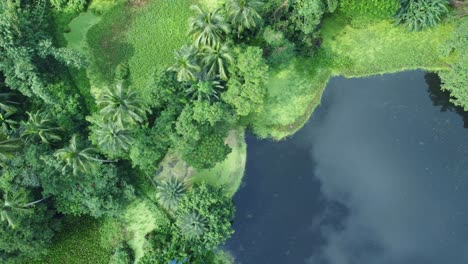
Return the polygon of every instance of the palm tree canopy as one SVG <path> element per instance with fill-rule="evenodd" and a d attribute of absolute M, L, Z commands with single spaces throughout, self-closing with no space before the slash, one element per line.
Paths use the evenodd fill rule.
<path fill-rule="evenodd" d="M 202 236 L 205 232 L 207 227 L 206 221 L 196 210 L 191 212 L 183 213 L 178 216 L 176 223 L 184 237 L 189 240 L 193 240 L 198 238 Z"/>
<path fill-rule="evenodd" d="M 16 228 L 17 224 L 15 217 L 19 214 L 26 213 L 31 213 L 31 209 L 25 208 L 26 197 L 26 193 L 22 190 L 14 192 L 3 192 L 3 194 L 0 198 L 0 218 L 1 222 L 6 221 L 8 225 L 12 228 Z"/>
<path fill-rule="evenodd" d="M 161 206 L 167 210 L 173 211 L 177 211 L 177 206 L 180 199 L 184 194 L 186 190 L 184 182 L 180 179 L 176 177 L 171 177 L 163 181 L 156 187 L 157 191 L 156 196 Z"/>
<path fill-rule="evenodd" d="M 17 110 L 17 108 L 13 105 L 16 105 L 20 103 L 11 100 L 11 97 L 14 95 L 11 93 L 0 93 L 0 110 L 3 118 L 6 118 L 10 116 L 16 112 Z"/>
<path fill-rule="evenodd" d="M 181 82 L 188 81 L 192 81 L 196 80 L 197 75 L 200 71 L 200 68 L 197 63 L 196 57 L 198 50 L 192 45 L 185 45 L 179 50 L 175 50 L 174 54 L 176 62 L 173 66 L 168 69 L 177 73 L 177 80 Z"/>
<path fill-rule="evenodd" d="M 228 23 L 225 20 L 223 16 L 219 14 L 220 10 L 218 8 L 212 12 L 206 12 L 201 9 L 198 5 L 194 5 L 190 8 L 196 12 L 197 12 L 197 16 L 190 18 L 189 25 L 190 26 L 189 33 L 194 39 L 195 46 L 199 47 L 207 45 L 208 46 L 213 46 L 217 45 L 224 39 L 225 35 L 230 31 Z"/>
<path fill-rule="evenodd" d="M 191 86 L 186 90 L 187 94 L 187 95 L 191 96 L 192 99 L 197 100 L 205 100 L 212 101 L 215 99 L 219 100 L 219 90 L 224 89 L 224 88 L 220 83 L 219 81 L 206 80 L 202 80 Z"/>
<path fill-rule="evenodd" d="M 229 0 L 227 4 L 227 9 L 228 17 L 231 23 L 236 29 L 239 36 L 244 30 L 249 29 L 254 29 L 258 27 L 261 23 L 262 19 L 258 12 L 263 2 L 256 0 Z"/>
<path fill-rule="evenodd" d="M 112 122 L 105 122 L 99 124 L 97 128 L 94 132 L 99 148 L 109 153 L 117 153 L 121 151 L 128 151 L 133 141 L 133 138 L 130 131 L 127 129 L 123 128 L 117 124 Z"/>
<path fill-rule="evenodd" d="M 27 122 L 22 121 L 21 124 L 24 129 L 21 134 L 21 137 L 27 142 L 39 139 L 43 142 L 48 144 L 52 141 L 58 141 L 62 138 L 56 133 L 62 129 L 59 127 L 53 126 L 53 123 L 48 114 L 44 114 L 39 112 L 32 113 L 28 112 L 29 118 Z"/>
<path fill-rule="evenodd" d="M 21 148 L 21 142 L 19 139 L 9 138 L 4 134 L 0 132 L 0 161 L 2 162 L 7 160 L 11 158 L 12 154 Z"/>
<path fill-rule="evenodd" d="M 96 167 L 96 161 L 101 161 L 93 157 L 95 150 L 92 148 L 81 148 L 78 144 L 76 135 L 73 135 L 68 146 L 58 150 L 53 155 L 61 161 L 65 163 L 63 169 L 64 170 L 67 168 L 71 168 L 73 172 L 73 175 L 77 175 L 80 172 L 85 173 L 91 170 Z"/>
<path fill-rule="evenodd" d="M 142 123 L 145 118 L 147 110 L 142 99 L 140 99 L 138 93 L 129 89 L 124 89 L 122 83 L 120 82 L 112 89 L 106 88 L 97 100 L 98 106 L 101 107 L 100 113 L 109 120 L 117 122 L 122 128 L 127 124 L 131 124 Z"/>
<path fill-rule="evenodd" d="M 201 53 L 203 63 L 207 77 L 210 78 L 218 77 L 223 80 L 228 80 L 228 69 L 227 71 L 228 66 L 234 62 L 234 59 L 230 52 L 230 48 L 228 44 L 224 43 L 224 44 L 213 47 L 208 46 L 204 47 Z"/>

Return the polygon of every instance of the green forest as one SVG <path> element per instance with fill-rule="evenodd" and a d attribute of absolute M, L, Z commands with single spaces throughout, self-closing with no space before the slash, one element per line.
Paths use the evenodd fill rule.
<path fill-rule="evenodd" d="M 246 129 L 261 138 L 280 140 L 292 135 L 304 125 L 319 104 L 328 80 L 334 76 L 359 77 L 417 69 L 436 72 L 441 79 L 442 89 L 450 92 L 452 103 L 468 112 L 468 1 L 455 0 L 85 0 L 1 0 L 0 8 L 0 263 L 72 263 L 204 263 L 223 264 L 234 263 L 234 258 L 220 247 L 233 234 L 234 204 L 231 199 L 241 184 L 245 168 L 247 147 L 244 137 Z"/>

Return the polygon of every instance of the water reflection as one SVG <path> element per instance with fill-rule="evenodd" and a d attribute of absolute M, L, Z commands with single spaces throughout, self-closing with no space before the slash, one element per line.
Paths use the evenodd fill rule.
<path fill-rule="evenodd" d="M 236 233 L 226 246 L 237 256 L 238 263 L 382 264 L 468 264 L 468 212 L 466 204 L 468 189 L 466 178 L 468 169 L 468 133 L 458 115 L 451 111 L 441 111 L 440 106 L 444 106 L 440 96 L 426 84 L 424 72 L 415 71 L 406 73 L 351 80 L 336 78 L 331 81 L 324 96 L 323 103 L 305 127 L 290 139 L 277 143 L 248 137 L 248 155 L 246 184 L 236 195 L 235 200 L 238 210 L 234 226 Z M 434 103 L 427 96 L 428 90 Z"/>

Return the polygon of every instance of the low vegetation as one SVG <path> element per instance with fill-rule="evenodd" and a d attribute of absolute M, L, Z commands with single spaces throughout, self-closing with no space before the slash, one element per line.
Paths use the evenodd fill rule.
<path fill-rule="evenodd" d="M 174 261 L 196 263 L 233 263 L 232 257 L 218 249 L 234 231 L 232 226 L 235 210 L 232 198 L 241 184 L 246 160 L 245 128 L 264 138 L 282 139 L 300 129 L 315 109 L 330 78 L 337 75 L 354 77 L 419 68 L 438 72 L 445 90 L 451 91 L 453 103 L 468 109 L 468 23 L 465 4 L 459 1 L 395 0 L 292 0 L 288 1 L 230 0 L 176 0 L 172 1 L 132 0 L 6 0 L 0 3 L 0 147 L 0 263 L 167 263 Z"/>

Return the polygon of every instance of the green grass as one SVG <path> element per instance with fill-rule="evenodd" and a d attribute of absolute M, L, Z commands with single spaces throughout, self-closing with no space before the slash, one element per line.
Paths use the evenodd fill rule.
<path fill-rule="evenodd" d="M 89 10 L 85 13 L 81 14 L 70 22 L 69 26 L 71 30 L 69 33 L 64 34 L 67 41 L 67 47 L 83 52 L 85 48 L 86 44 L 85 40 L 87 31 L 94 25 L 98 23 L 102 19 Z"/>
<path fill-rule="evenodd" d="M 165 218 L 162 212 L 156 207 L 154 203 L 148 200 L 138 199 L 127 208 L 124 214 L 124 218 L 125 228 L 127 232 L 131 234 L 131 238 L 127 242 L 129 246 L 133 249 L 135 253 L 135 258 L 137 262 L 144 255 L 144 245 L 146 240 L 145 236 L 149 233 L 156 229 L 158 225 L 161 225 Z"/>
<path fill-rule="evenodd" d="M 99 229 L 100 225 L 99 221 L 90 218 L 80 217 L 68 217 L 65 222 L 63 229 L 54 237 L 53 243 L 47 256 L 39 261 L 31 261 L 30 264 L 85 264 L 108 263 L 112 252 L 107 251 L 100 246 L 100 236 Z"/>
<path fill-rule="evenodd" d="M 155 68 L 168 68 L 174 61 L 173 51 L 190 42 L 188 35 L 188 18 L 194 14 L 189 8 L 196 1 L 186 0 L 156 1 L 148 1 L 147 5 L 141 8 L 127 32 L 127 41 L 133 47 L 134 53 L 129 60 L 132 84 L 137 89 L 141 91 L 144 95 L 149 92 L 147 88 L 148 78 Z"/>
<path fill-rule="evenodd" d="M 356 23 L 352 24 L 344 17 L 333 16 L 325 20 L 321 33 L 323 41 L 321 49 L 318 55 L 310 59 L 300 58 L 294 59 L 281 68 L 270 71 L 270 79 L 267 86 L 267 97 L 265 107 L 265 111 L 254 116 L 251 121 L 254 132 L 261 137 L 270 137 L 279 140 L 292 134 L 301 128 L 315 109 L 320 103 L 320 99 L 328 81 L 333 76 L 342 75 L 348 77 L 358 77 L 416 69 L 437 70 L 445 68 L 453 61 L 453 57 L 443 58 L 438 55 L 438 47 L 447 40 L 454 27 L 450 24 L 446 24 L 421 32 L 410 32 L 400 27 L 394 27 L 391 21 L 375 21 L 371 23 Z"/>
<path fill-rule="evenodd" d="M 216 165 L 213 169 L 201 170 L 195 173 L 190 179 L 192 183 L 204 181 L 216 186 L 225 186 L 227 195 L 232 197 L 238 189 L 241 183 L 243 178 L 246 160 L 246 146 L 243 129 L 230 131 L 227 141 L 232 149 L 232 151 L 228 156 L 225 161 Z"/>

